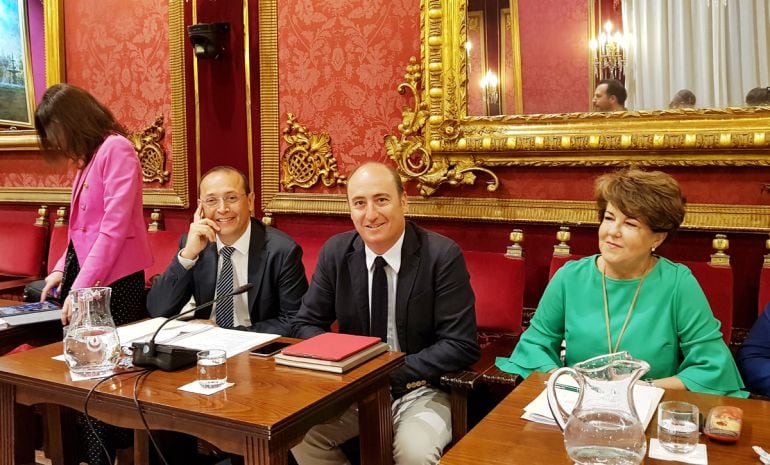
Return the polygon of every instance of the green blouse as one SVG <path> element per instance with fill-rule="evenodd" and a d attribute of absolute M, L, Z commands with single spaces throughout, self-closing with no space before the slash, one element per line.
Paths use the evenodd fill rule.
<path fill-rule="evenodd" d="M 690 391 L 747 398 L 749 392 L 741 391 L 744 386 L 734 360 L 722 337 L 719 321 L 714 317 L 703 291 L 687 267 L 660 257 L 643 282 L 634 308 L 618 350 L 627 351 L 635 358 L 647 361 L 652 367 L 645 377 L 657 379 L 676 375 Z M 524 333 L 510 357 L 496 359 L 496 366 L 503 371 L 527 377 L 533 371 L 545 372 L 561 366 L 560 351 L 562 340 L 566 342 L 566 365 L 571 366 L 578 362 L 609 352 L 608 347 L 601 273 L 595 264 L 598 254 L 566 263 L 553 277 L 546 289 L 529 327 Z M 640 279 L 619 280 L 606 277 L 612 344 L 614 348 Z"/>

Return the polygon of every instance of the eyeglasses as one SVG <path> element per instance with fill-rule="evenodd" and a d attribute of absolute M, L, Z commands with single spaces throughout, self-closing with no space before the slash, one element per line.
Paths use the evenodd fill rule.
<path fill-rule="evenodd" d="M 210 208 L 214 208 L 219 206 L 221 201 L 226 205 L 231 205 L 237 203 L 241 198 L 247 194 L 234 194 L 228 194 L 222 197 L 208 197 L 204 199 L 200 199 L 201 203 L 205 206 Z"/>

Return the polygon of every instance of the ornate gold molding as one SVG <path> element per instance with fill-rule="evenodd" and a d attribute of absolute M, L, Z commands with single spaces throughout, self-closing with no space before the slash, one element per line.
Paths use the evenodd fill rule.
<path fill-rule="evenodd" d="M 463 184 L 474 185 L 476 177 L 474 171 L 483 172 L 492 177 L 487 189 L 494 192 L 499 185 L 499 180 L 493 172 L 476 164 L 471 160 L 460 160 L 450 161 L 445 157 L 433 158 L 425 145 L 425 140 L 422 133 L 429 117 L 428 104 L 421 99 L 420 88 L 422 73 L 415 57 L 411 57 L 406 69 L 405 82 L 398 85 L 398 92 L 403 95 L 408 89 L 412 95 L 414 103 L 412 107 L 405 106 L 402 111 L 402 123 L 397 126 L 402 136 L 387 135 L 384 139 L 386 150 L 390 158 L 395 161 L 403 181 L 416 180 L 419 193 L 424 197 L 431 196 L 443 183 L 455 186 Z M 457 137 L 455 124 L 448 122 L 441 128 L 447 138 Z"/>
<path fill-rule="evenodd" d="M 168 181 L 169 176 L 169 172 L 165 170 L 166 153 L 160 142 L 165 137 L 165 130 L 163 127 L 163 116 L 159 115 L 153 124 L 147 127 L 140 132 L 129 134 L 128 138 L 134 146 L 141 164 L 144 183 L 156 181 L 162 184 Z"/>
<path fill-rule="evenodd" d="M 304 188 L 308 188 L 318 183 L 320 178 L 324 186 L 330 187 L 347 184 L 346 177 L 340 174 L 337 165 L 337 161 L 333 155 L 330 143 L 330 137 L 328 133 L 309 132 L 304 126 L 298 123 L 295 116 L 291 113 L 287 113 L 287 125 L 282 132 L 285 140 L 288 145 L 284 151 L 282 160 L 283 178 L 281 182 L 286 189 L 296 186 Z"/>

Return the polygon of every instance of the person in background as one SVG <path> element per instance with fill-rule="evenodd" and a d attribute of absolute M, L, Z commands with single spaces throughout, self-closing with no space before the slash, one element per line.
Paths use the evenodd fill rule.
<path fill-rule="evenodd" d="M 606 79 L 600 81 L 596 88 L 592 102 L 596 111 L 604 112 L 619 111 L 626 111 L 625 103 L 627 98 L 627 91 L 620 81 L 613 79 Z"/>
<path fill-rule="evenodd" d="M 379 336 L 393 350 L 407 353 L 405 364 L 390 375 L 394 423 L 394 461 L 396 465 L 435 464 L 452 437 L 449 394 L 440 388 L 440 376 L 467 367 L 479 358 L 480 350 L 476 340 L 475 299 L 462 253 L 457 244 L 445 237 L 421 228 L 406 220 L 407 200 L 400 177 L 392 167 L 378 163 L 365 163 L 351 173 L 347 186 L 347 197 L 355 230 L 333 236 L 322 247 L 310 287 L 296 316 L 294 328 L 296 337 L 306 338 L 328 331 L 331 323 L 338 320 L 340 333 Z M 291 450 L 299 465 L 347 464 L 347 458 L 338 446 L 358 435 L 358 409 L 353 404 L 332 421 L 312 427 L 301 443 Z"/>
<path fill-rule="evenodd" d="M 155 281 L 148 295 L 147 303 L 150 315 L 169 317 L 179 312 L 192 296 L 198 304 L 212 301 L 224 289 L 232 290 L 247 283 L 254 284 L 248 292 L 218 302 L 212 307 L 197 311 L 196 317 L 212 320 L 221 327 L 244 329 L 260 332 L 287 335 L 291 334 L 291 321 L 308 286 L 302 259 L 302 248 L 286 234 L 253 218 L 254 196 L 243 173 L 229 166 L 219 166 L 210 170 L 202 177 L 199 188 L 200 199 L 188 232 L 180 238 L 179 253 L 172 260 L 165 272 Z"/>
<path fill-rule="evenodd" d="M 766 396 L 770 397 L 770 304 L 768 304 L 753 326 L 748 336 L 742 345 L 738 353 L 738 365 L 748 390 Z"/>
<path fill-rule="evenodd" d="M 750 90 L 747 94 L 745 100 L 747 106 L 759 106 L 770 105 L 770 87 L 757 87 Z"/>
<path fill-rule="evenodd" d="M 647 361 L 652 366 L 648 374 L 654 385 L 667 389 L 678 389 L 740 397 L 746 397 L 741 378 L 730 351 L 723 341 L 719 321 L 714 317 L 704 293 L 689 269 L 655 253 L 676 231 L 685 217 L 684 199 L 677 183 L 672 177 L 659 171 L 647 172 L 636 169 L 628 169 L 603 175 L 596 180 L 595 189 L 600 223 L 598 233 L 600 253 L 567 263 L 557 271 L 544 292 L 529 328 L 525 331 L 510 357 L 496 359 L 499 370 L 527 377 L 533 371 L 548 372 L 562 366 L 560 355 L 562 341 L 566 340 L 566 366 L 571 365 L 598 355 L 626 351 L 635 358 Z"/>
<path fill-rule="evenodd" d="M 66 325 L 71 318 L 72 306 L 68 294 L 71 289 L 101 286 L 112 287 L 111 312 L 116 325 L 121 325 L 147 317 L 144 300 L 144 269 L 153 264 L 143 213 L 141 166 L 137 154 L 124 129 L 109 110 L 85 90 L 66 84 L 57 84 L 47 89 L 35 113 L 35 127 L 40 139 L 43 158 L 53 162 L 70 162 L 77 170 L 72 189 L 68 247 L 45 280 L 41 301 L 56 289 L 63 300 L 62 321 Z M 112 456 L 117 449 L 129 448 L 133 441 L 133 431 L 110 426 L 94 420 L 94 427 Z M 82 416 L 78 422 L 83 430 L 85 460 L 91 465 L 108 464 L 96 438 Z"/>
<path fill-rule="evenodd" d="M 690 108 L 694 108 L 696 103 L 696 98 L 693 92 L 688 89 L 681 89 L 674 95 L 669 105 L 669 109 Z"/>

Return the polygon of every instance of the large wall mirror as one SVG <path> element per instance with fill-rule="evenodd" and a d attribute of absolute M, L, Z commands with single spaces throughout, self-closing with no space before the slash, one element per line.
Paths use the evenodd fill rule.
<path fill-rule="evenodd" d="M 424 138 L 418 151 L 413 151 L 407 163 L 398 162 L 420 186 L 421 193 L 428 196 L 444 185 L 473 184 L 480 174 L 487 179 L 491 191 L 497 186 L 496 166 L 609 166 L 633 163 L 644 166 L 769 166 L 770 106 L 639 110 L 605 113 L 586 111 L 589 100 L 592 69 L 588 51 L 589 36 L 596 26 L 590 16 L 599 2 L 592 0 L 576 1 L 579 7 L 574 14 L 561 14 L 552 19 L 560 34 L 581 34 L 572 40 L 551 37 L 541 29 L 540 40 L 547 47 L 564 49 L 577 48 L 582 59 L 564 65 L 547 53 L 540 56 L 541 68 L 559 79 L 568 67 L 583 68 L 583 78 L 563 80 L 559 87 L 573 89 L 584 107 L 559 110 L 566 100 L 566 91 L 551 91 L 546 95 L 552 112 L 527 114 L 527 95 L 522 96 L 524 112 L 493 116 L 472 115 L 469 109 L 482 107 L 468 99 L 480 85 L 469 79 L 481 71 L 468 46 L 469 38 L 489 36 L 489 31 L 479 31 L 475 0 L 425 0 L 422 4 L 421 109 L 427 113 L 427 121 L 421 129 Z M 540 9 L 540 15 L 548 21 L 544 5 L 553 4 L 564 8 L 564 1 L 498 0 L 498 10 L 507 10 L 510 19 L 528 8 Z M 514 54 L 509 59 L 514 67 L 520 61 L 520 73 L 525 76 L 529 71 L 523 58 Z M 583 24 L 575 28 L 566 24 L 571 17 Z M 504 39 L 499 41 L 501 48 L 516 46 L 512 39 L 507 46 Z M 722 1 L 710 1 L 711 8 L 721 8 Z"/>
<path fill-rule="evenodd" d="M 1 69 L 0 84 L 9 93 L 19 97 L 6 100 L 15 101 L 28 108 L 8 111 L 8 119 L 0 117 L 0 150 L 37 150 L 37 138 L 32 128 L 32 123 L 24 114 L 34 114 L 34 105 L 48 86 L 62 81 L 64 77 L 63 19 L 62 0 L 47 0 L 43 2 L 36 0 L 2 0 L 7 13 L 13 12 L 13 18 L 9 18 L 10 28 L 22 27 L 19 35 L 5 34 L 7 38 L 14 37 L 12 48 L 18 52 L 6 55 L 0 64 Z M 26 93 L 30 99 L 22 97 Z M 18 125 L 13 120 L 20 120 Z"/>

